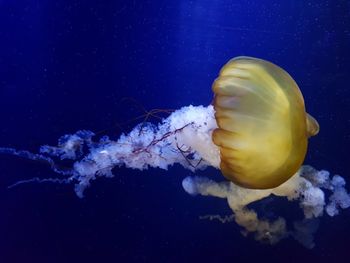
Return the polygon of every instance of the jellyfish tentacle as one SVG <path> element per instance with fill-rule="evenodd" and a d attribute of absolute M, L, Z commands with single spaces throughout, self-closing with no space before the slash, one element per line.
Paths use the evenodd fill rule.
<path fill-rule="evenodd" d="M 18 186 L 23 184 L 34 183 L 46 183 L 46 182 L 62 184 L 71 184 L 73 180 L 74 182 L 74 177 L 64 178 L 43 178 L 36 177 L 25 180 L 22 180 L 18 181 L 13 184 L 8 186 L 7 188 L 10 189 Z"/>
<path fill-rule="evenodd" d="M 14 148 L 4 147 L 0 147 L 0 154 L 4 154 L 17 156 L 30 160 L 42 162 L 48 164 L 53 171 L 58 174 L 60 174 L 64 176 L 70 176 L 74 174 L 74 170 L 69 169 L 65 169 L 59 168 L 57 164 L 55 163 L 53 159 L 42 154 L 37 154 L 24 150 L 18 150 Z"/>

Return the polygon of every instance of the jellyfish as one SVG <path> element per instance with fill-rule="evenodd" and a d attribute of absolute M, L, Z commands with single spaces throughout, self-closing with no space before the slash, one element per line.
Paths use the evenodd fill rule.
<path fill-rule="evenodd" d="M 47 163 L 58 177 L 24 179 L 13 184 L 9 188 L 32 182 L 45 183 L 43 182 L 73 184 L 77 196 L 83 199 L 85 191 L 93 181 L 101 177 L 113 177 L 117 175 L 117 168 L 123 166 L 127 168 L 143 170 L 150 168 L 158 168 L 167 170 L 176 163 L 193 172 L 210 167 L 220 170 L 223 176 L 219 182 L 207 177 L 188 176 L 183 179 L 182 186 L 187 193 L 193 196 L 199 195 L 216 197 L 226 199 L 233 213 L 224 217 L 219 213 L 201 216 L 202 219 L 217 220 L 223 223 L 234 221 L 242 227 L 242 235 L 253 235 L 256 240 L 270 244 L 274 244 L 287 237 L 292 237 L 310 249 L 314 246 L 313 234 L 317 229 L 319 223 L 318 219 L 325 213 L 332 217 L 350 206 L 350 196 L 345 188 L 345 179 L 338 175 L 331 176 L 328 171 L 316 169 L 303 164 L 307 149 L 308 138 L 318 133 L 319 126 L 315 118 L 306 113 L 303 97 L 296 83 L 286 71 L 270 62 L 252 57 L 238 57 L 231 60 L 223 67 L 213 85 L 214 98 L 213 103 L 207 106 L 185 106 L 173 112 L 157 124 L 146 122 L 139 124 L 128 133 L 121 134 L 119 138 L 114 140 L 106 136 L 99 138 L 91 131 L 83 130 L 60 137 L 57 146 L 42 145 L 37 153 L 5 147 L 0 147 L 0 154 L 9 154 Z M 272 219 L 260 214 L 249 205 L 265 201 L 267 197 L 274 198 L 279 197 L 291 202 L 298 202 L 305 217 L 292 223 L 292 229 L 288 228 L 289 222 L 283 216 L 276 216 Z M 60 161 L 71 160 L 72 164 L 70 168 L 61 168 Z"/>

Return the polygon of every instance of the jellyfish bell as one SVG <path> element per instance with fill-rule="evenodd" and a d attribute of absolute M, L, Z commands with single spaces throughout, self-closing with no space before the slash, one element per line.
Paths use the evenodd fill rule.
<path fill-rule="evenodd" d="M 218 127 L 212 134 L 213 141 L 220 149 L 221 160 L 220 165 L 221 172 L 226 178 L 243 187 L 255 189 L 263 189 L 274 188 L 282 184 L 295 174 L 302 164 L 307 151 L 308 137 L 317 134 L 319 129 L 317 121 L 310 115 L 306 113 L 302 94 L 296 83 L 286 71 L 272 63 L 264 60 L 250 57 L 238 57 L 229 61 L 221 70 L 219 76 L 213 83 L 215 116 Z"/>

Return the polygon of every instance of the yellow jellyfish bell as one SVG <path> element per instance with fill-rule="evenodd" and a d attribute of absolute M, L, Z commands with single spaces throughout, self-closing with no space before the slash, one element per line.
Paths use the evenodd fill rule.
<path fill-rule="evenodd" d="M 213 84 L 215 116 L 218 127 L 213 133 L 212 138 L 214 143 L 219 146 L 221 159 L 220 167 L 223 174 L 226 178 L 243 187 L 255 189 L 264 189 L 277 187 L 294 175 L 303 163 L 307 149 L 308 137 L 315 135 L 319 132 L 319 126 L 316 120 L 305 111 L 303 96 L 296 83 L 288 73 L 273 63 L 260 59 L 249 57 L 238 57 L 229 61 L 221 70 L 219 76 Z"/>

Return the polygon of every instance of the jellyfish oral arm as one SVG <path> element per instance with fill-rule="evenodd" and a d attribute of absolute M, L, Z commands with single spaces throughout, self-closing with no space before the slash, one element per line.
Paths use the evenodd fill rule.
<path fill-rule="evenodd" d="M 203 169 L 209 165 L 219 169 L 220 161 L 220 156 L 218 147 L 212 143 L 211 137 L 213 130 L 217 128 L 212 105 L 207 107 L 199 106 L 190 106 L 184 107 L 174 112 L 167 118 L 157 125 L 149 123 L 142 123 L 136 126 L 130 133 L 121 135 L 118 140 L 114 141 L 105 136 L 97 142 L 93 141 L 94 133 L 89 131 L 79 131 L 74 134 L 62 136 L 58 142 L 58 146 L 41 146 L 39 154 L 32 153 L 11 148 L 0 148 L 0 154 L 10 154 L 29 159 L 43 161 L 51 166 L 53 171 L 59 174 L 64 178 L 53 178 L 41 179 L 35 178 L 17 182 L 13 186 L 28 182 L 54 182 L 75 183 L 75 192 L 79 197 L 83 197 L 84 190 L 89 186 L 92 181 L 99 177 L 113 177 L 112 168 L 123 166 L 129 168 L 143 170 L 151 167 L 165 169 L 175 164 L 179 164 L 185 168 L 194 171 L 198 169 Z M 74 161 L 72 168 L 63 170 L 59 168 L 59 160 L 69 159 Z M 82 154 L 84 145 L 88 147 L 89 151 L 86 155 Z"/>
<path fill-rule="evenodd" d="M 212 143 L 211 136 L 212 131 L 216 128 L 216 124 L 214 116 L 214 110 L 212 106 L 205 107 L 201 106 L 188 106 L 180 109 L 174 112 L 159 125 L 155 125 L 148 123 L 137 125 L 129 134 L 122 134 L 117 141 L 104 140 L 98 143 L 97 147 L 91 147 L 90 152 L 86 157 L 74 164 L 75 177 L 78 182 L 74 188 L 78 196 L 82 196 L 84 189 L 98 176 L 113 176 L 111 169 L 117 166 L 124 166 L 128 168 L 143 170 L 151 167 L 155 168 L 168 169 L 168 167 L 177 163 L 192 171 L 210 166 L 218 168 L 220 161 L 218 148 Z"/>
<path fill-rule="evenodd" d="M 228 181 L 220 182 L 216 182 L 205 177 L 186 177 L 182 183 L 184 190 L 191 195 L 196 195 L 211 196 L 226 199 L 233 213 L 229 216 L 211 215 L 203 216 L 202 219 L 217 220 L 223 223 L 234 221 L 244 229 L 244 234 L 253 234 L 256 240 L 267 243 L 274 244 L 287 237 L 291 236 L 308 248 L 312 248 L 315 246 L 313 236 L 317 229 L 319 223 L 318 218 L 325 214 L 332 216 L 337 215 L 341 209 L 345 209 L 350 207 L 350 195 L 345 188 L 345 181 L 341 176 L 337 175 L 331 177 L 329 172 L 324 170 L 319 171 L 310 166 L 305 165 L 301 167 L 297 173 L 287 181 L 278 187 L 271 189 L 261 190 L 249 189 L 243 188 Z M 291 222 L 292 228 L 287 228 L 288 219 L 280 216 L 274 220 L 264 218 L 264 215 L 258 215 L 257 211 L 247 207 L 249 204 L 256 203 L 269 196 L 275 196 L 284 197 L 289 201 L 298 202 L 304 214 L 304 218 Z"/>

